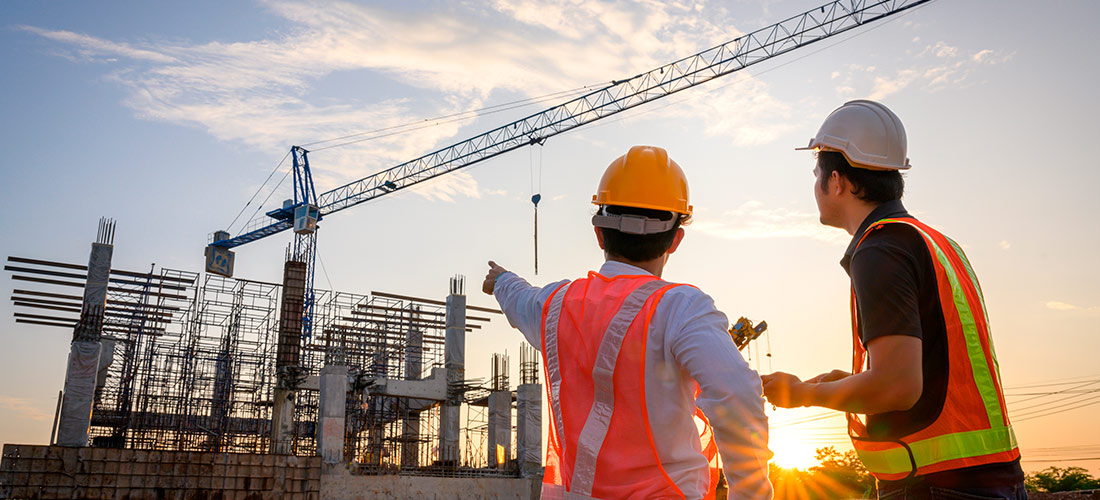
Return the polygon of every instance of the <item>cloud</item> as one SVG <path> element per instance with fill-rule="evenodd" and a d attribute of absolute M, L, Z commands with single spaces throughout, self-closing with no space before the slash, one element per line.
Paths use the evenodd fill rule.
<path fill-rule="evenodd" d="M 128 91 L 124 102 L 139 118 L 195 127 L 220 140 L 243 144 L 258 151 L 280 151 L 292 144 L 405 124 L 411 117 L 444 115 L 482 107 L 494 91 L 533 96 L 632 75 L 740 35 L 724 6 L 635 0 L 580 2 L 572 0 L 496 0 L 491 3 L 455 3 L 439 8 L 415 10 L 341 2 L 270 0 L 264 7 L 290 25 L 261 39 L 228 42 L 214 41 L 109 40 L 88 34 L 26 26 L 21 29 L 57 43 L 67 58 L 106 65 L 109 79 Z M 339 185 L 418 156 L 457 139 L 468 121 L 450 123 L 311 154 L 311 166 L 319 187 Z M 772 98 L 765 84 L 751 79 L 710 96 L 735 113 L 712 113 L 713 105 L 677 106 L 673 112 L 696 114 L 704 108 L 708 134 L 731 134 L 737 144 L 757 144 L 771 140 L 789 126 L 790 108 Z M 327 77 L 339 73 L 372 81 L 388 80 L 411 89 L 399 95 L 421 94 L 416 101 L 391 97 L 334 97 L 317 93 Z M 472 176 L 433 183 L 414 192 L 439 200 L 478 195 L 479 189 Z"/>
<path fill-rule="evenodd" d="M 835 91 L 839 97 L 846 98 L 858 94 L 867 95 L 869 99 L 880 100 L 906 89 L 914 88 L 932 92 L 948 87 L 964 84 L 976 67 L 1000 64 L 1011 59 L 1014 54 L 988 49 L 971 51 L 940 41 L 933 44 L 926 44 L 913 54 L 905 57 L 907 66 L 891 71 L 877 71 L 875 67 L 852 64 L 845 67 L 843 72 L 834 71 L 830 79 L 836 82 Z M 916 44 L 920 42 L 919 37 L 915 37 L 910 42 Z"/>
<path fill-rule="evenodd" d="M 34 406 L 31 401 L 26 399 L 0 395 L 0 408 L 5 408 L 16 413 L 21 414 L 27 418 L 37 421 L 50 421 L 54 416 Z"/>
<path fill-rule="evenodd" d="M 736 209 L 723 213 L 719 218 L 696 220 L 691 224 L 692 230 L 720 238 L 731 240 L 744 240 L 786 238 L 808 238 L 836 245 L 845 245 L 851 237 L 839 230 L 822 226 L 816 213 L 800 212 L 784 208 L 768 208 L 758 201 L 748 201 Z"/>
<path fill-rule="evenodd" d="M 131 59 L 162 63 L 172 63 L 177 62 L 173 57 L 154 51 L 135 48 L 128 44 L 112 42 L 86 35 L 62 30 L 54 31 L 41 29 L 33 26 L 19 26 L 18 28 L 41 36 L 48 39 L 76 47 L 78 55 L 84 60 L 93 61 L 102 58 L 112 62 L 114 57 L 123 57 Z"/>
<path fill-rule="evenodd" d="M 1049 301 L 1045 304 L 1048 309 L 1063 311 L 1076 310 L 1081 309 L 1081 308 L 1075 305 L 1057 301 Z"/>

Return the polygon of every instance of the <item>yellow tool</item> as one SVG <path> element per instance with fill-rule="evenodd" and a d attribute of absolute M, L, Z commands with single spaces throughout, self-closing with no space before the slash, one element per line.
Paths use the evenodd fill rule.
<path fill-rule="evenodd" d="M 763 332 L 767 330 L 767 325 L 766 321 L 762 321 L 758 324 L 754 326 L 751 320 L 745 317 L 741 317 L 730 327 L 729 332 L 738 350 L 742 350 L 753 340 L 757 339 Z"/>

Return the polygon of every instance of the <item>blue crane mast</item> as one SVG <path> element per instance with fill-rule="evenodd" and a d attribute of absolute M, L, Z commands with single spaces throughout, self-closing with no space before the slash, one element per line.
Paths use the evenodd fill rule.
<path fill-rule="evenodd" d="M 296 234 L 293 249 L 295 258 L 307 263 L 306 295 L 303 313 L 303 332 L 308 338 L 312 322 L 313 280 L 317 222 L 329 215 L 522 147 L 544 143 L 548 138 L 729 74 L 830 37 L 915 7 L 932 0 L 837 0 L 703 51 L 626 79 L 617 80 L 581 96 L 406 162 L 319 194 L 314 190 L 306 149 L 293 145 L 294 199 L 286 201 L 283 207 L 266 213 L 272 219 L 266 224 L 234 236 L 219 230 L 206 248 L 207 272 L 232 277 L 233 252 L 229 249 L 294 228 Z"/>

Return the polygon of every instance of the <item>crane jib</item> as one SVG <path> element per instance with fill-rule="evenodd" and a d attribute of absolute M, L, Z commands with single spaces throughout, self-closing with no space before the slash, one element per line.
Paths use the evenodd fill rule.
<path fill-rule="evenodd" d="M 548 138 L 637 106 L 653 101 L 824 39 L 925 3 L 932 0 L 837 0 L 701 52 L 624 80 L 615 80 L 606 86 L 548 109 L 320 194 L 315 194 L 308 170 L 296 175 L 296 188 L 300 187 L 307 200 L 314 197 L 321 217 L 354 206 L 525 146 L 542 143 Z M 285 220 L 276 220 L 265 226 L 209 244 L 228 249 L 290 229 L 294 225 Z"/>

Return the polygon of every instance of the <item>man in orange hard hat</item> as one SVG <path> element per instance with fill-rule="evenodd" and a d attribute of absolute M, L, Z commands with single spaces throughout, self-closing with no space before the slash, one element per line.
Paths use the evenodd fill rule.
<path fill-rule="evenodd" d="M 885 106 L 869 100 L 850 101 L 831 113 L 806 148 L 817 152 L 814 193 L 822 224 L 845 229 L 853 238 L 841 262 L 852 282 L 853 372 L 836 370 L 804 381 L 782 372 L 763 376 L 765 394 L 771 402 L 782 407 L 822 406 L 846 412 L 853 446 L 868 470 L 878 478 L 879 498 L 902 499 L 970 498 L 1026 499 L 1020 455 L 1008 416 L 984 302 L 975 273 L 958 243 L 909 215 L 900 201 L 904 186 L 900 170 L 910 168 L 905 131 L 899 118 Z"/>
<path fill-rule="evenodd" d="M 542 494 L 542 499 L 713 498 L 719 472 L 716 455 L 721 454 L 731 499 L 771 499 L 772 490 L 767 478 L 767 426 L 760 381 L 735 348 L 727 331 L 727 317 L 716 309 L 711 298 L 693 286 L 665 282 L 660 278 L 667 259 L 680 246 L 691 212 L 686 177 L 662 148 L 637 146 L 613 162 L 605 172 L 592 202 L 600 207 L 592 219 L 597 242 L 607 258 L 599 272 L 589 272 L 586 278 L 560 281 L 538 289 L 492 261 L 482 289 L 494 295 L 508 319 L 542 354 L 552 415 Z M 701 436 L 694 418 L 708 422 Z"/>

